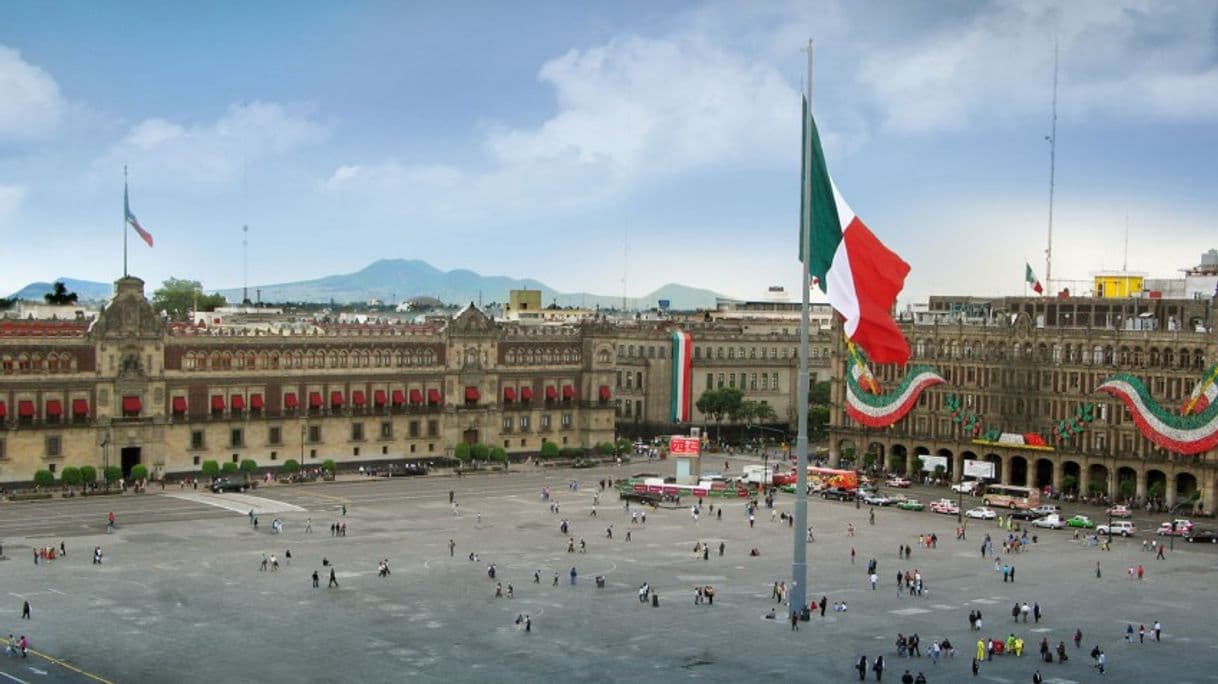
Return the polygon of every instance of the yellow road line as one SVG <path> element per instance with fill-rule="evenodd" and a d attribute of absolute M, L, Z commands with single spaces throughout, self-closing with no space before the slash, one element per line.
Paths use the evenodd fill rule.
<path fill-rule="evenodd" d="M 31 648 L 27 650 L 32 654 L 45 660 L 76 673 L 100 684 L 116 684 L 112 681 L 86 671 L 71 664 Z M 10 642 L 6 639 L 0 639 L 7 644 L 16 645 L 16 642 Z"/>

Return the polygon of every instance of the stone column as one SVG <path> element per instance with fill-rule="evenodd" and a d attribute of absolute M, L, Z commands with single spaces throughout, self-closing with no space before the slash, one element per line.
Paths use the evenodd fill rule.
<path fill-rule="evenodd" d="M 1116 467 L 1111 467 L 1108 471 L 1107 486 L 1108 484 L 1108 495 L 1115 501 L 1119 495 L 1118 486 L 1118 471 Z"/>
<path fill-rule="evenodd" d="M 839 442 L 835 441 L 830 443 L 829 450 L 829 466 L 832 468 L 838 468 L 840 465 L 841 456 Z"/>
<path fill-rule="evenodd" d="M 1012 465 L 1013 457 L 1009 452 L 1003 456 L 1002 466 L 1001 481 L 1002 484 L 1010 484 L 1012 480 Z"/>
<path fill-rule="evenodd" d="M 1176 470 L 1173 468 L 1167 471 L 1166 476 L 1164 497 L 1166 507 L 1170 509 L 1177 502 L 1176 481 Z"/>
<path fill-rule="evenodd" d="M 1208 514 L 1212 513 L 1214 509 L 1215 478 L 1213 471 L 1207 469 L 1202 471 L 1202 476 L 1199 483 L 1201 487 L 1201 499 L 1203 511 Z"/>
<path fill-rule="evenodd" d="M 1078 465 L 1080 465 L 1078 483 L 1078 493 L 1080 497 L 1087 495 L 1089 493 L 1090 475 L 1090 464 L 1085 460 Z"/>
<path fill-rule="evenodd" d="M 1136 469 L 1136 480 L 1135 495 L 1138 500 L 1145 500 L 1147 493 L 1147 475 L 1144 467 Z"/>
<path fill-rule="evenodd" d="M 962 452 L 956 452 L 953 457 L 953 478 L 956 483 L 959 483 L 963 481 L 963 477 L 964 457 Z"/>
<path fill-rule="evenodd" d="M 1052 478 L 1052 485 L 1055 491 L 1060 490 L 1064 475 L 1064 460 L 1059 455 L 1053 463 Z"/>

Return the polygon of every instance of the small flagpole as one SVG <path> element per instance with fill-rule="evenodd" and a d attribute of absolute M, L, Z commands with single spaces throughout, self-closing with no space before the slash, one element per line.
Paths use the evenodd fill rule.
<path fill-rule="evenodd" d="M 124 212 L 122 224 L 123 242 L 123 276 L 125 279 L 128 275 L 127 233 L 127 219 L 128 205 L 127 182 L 127 166 L 124 164 Z"/>
<path fill-rule="evenodd" d="M 801 244 L 802 294 L 799 366 L 797 376 L 797 423 L 798 427 L 796 447 L 797 461 L 797 478 L 795 495 L 792 570 L 792 582 L 789 605 L 791 612 L 801 612 L 806 605 L 807 577 L 807 543 L 806 539 L 807 517 L 808 414 L 809 356 L 809 317 L 811 278 L 810 269 L 810 227 L 812 208 L 810 155 L 809 148 L 811 144 L 812 92 L 813 43 L 810 38 L 807 44 L 807 110 L 802 124 L 807 131 L 801 146 L 803 186 L 801 190 L 806 200 L 800 204 L 804 208 L 800 218 Z"/>

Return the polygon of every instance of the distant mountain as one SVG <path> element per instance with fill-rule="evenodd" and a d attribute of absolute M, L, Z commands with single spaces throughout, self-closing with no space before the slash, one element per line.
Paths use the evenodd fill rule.
<path fill-rule="evenodd" d="M 113 284 L 81 280 L 63 277 L 51 282 L 35 282 L 29 284 L 17 292 L 9 296 L 10 299 L 20 299 L 40 302 L 44 301 L 44 295 L 51 292 L 55 281 L 63 282 L 68 291 L 77 293 L 79 301 L 101 301 L 108 300 L 113 294 Z"/>
<path fill-rule="evenodd" d="M 613 308 L 622 307 L 622 297 L 584 293 L 561 293 L 534 279 L 519 279 L 502 276 L 484 276 L 466 269 L 442 271 L 421 260 L 388 259 L 376 261 L 356 273 L 329 276 L 305 281 L 249 286 L 250 298 L 256 297 L 255 290 L 260 290 L 262 302 L 316 302 L 357 303 L 377 299 L 387 303 L 398 302 L 417 296 L 432 296 L 452 305 L 472 302 L 506 302 L 511 289 L 535 289 L 541 291 L 544 305 Z M 716 298 L 722 296 L 712 291 L 675 284 L 667 284 L 641 297 L 631 297 L 626 301 L 630 308 L 653 308 L 661 300 L 669 300 L 673 309 L 685 310 L 714 307 Z M 69 290 L 78 293 L 81 300 L 107 300 L 113 293 L 113 284 L 61 278 Z M 44 294 L 51 291 L 52 283 L 37 282 L 26 286 L 11 297 L 41 301 Z M 240 288 L 218 290 L 232 303 L 240 302 L 242 293 Z M 148 283 L 146 290 L 149 295 L 161 285 Z"/>

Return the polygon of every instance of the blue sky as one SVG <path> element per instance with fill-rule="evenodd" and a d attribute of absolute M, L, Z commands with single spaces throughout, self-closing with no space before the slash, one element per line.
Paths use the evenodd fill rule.
<path fill-rule="evenodd" d="M 250 224 L 250 285 L 352 271 L 383 257 L 419 258 L 442 268 L 536 278 L 560 290 L 618 294 L 642 295 L 670 281 L 749 298 L 778 283 L 797 293 L 800 269 L 795 259 L 799 164 L 799 99 L 805 76 L 804 40 L 816 38 L 814 104 L 834 179 L 854 210 L 913 267 L 902 301 L 921 301 L 929 294 L 1020 294 L 1025 260 L 1045 278 L 1049 128 L 1054 35 L 1061 53 L 1054 278 L 1085 279 L 1095 269 L 1120 267 L 1127 215 L 1130 268 L 1167 278 L 1218 244 L 1218 164 L 1218 8 L 1211 2 L 827 2 L 620 3 L 4 3 L 0 16 L 0 293 L 59 276 L 109 281 L 121 274 L 122 167 L 129 165 L 132 208 L 157 240 L 151 251 L 131 236 L 130 271 L 155 285 L 169 276 L 199 279 L 208 289 L 241 286 L 241 225 Z"/>

